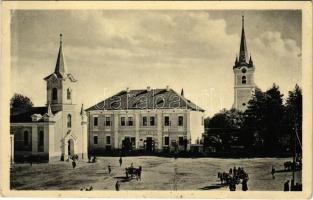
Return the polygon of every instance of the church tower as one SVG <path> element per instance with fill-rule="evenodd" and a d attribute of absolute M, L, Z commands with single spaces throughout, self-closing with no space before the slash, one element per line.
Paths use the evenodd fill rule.
<path fill-rule="evenodd" d="M 242 16 L 242 30 L 241 37 L 239 55 L 239 59 L 237 55 L 236 58 L 235 63 L 233 67 L 234 75 L 234 101 L 233 108 L 235 108 L 241 111 L 245 111 L 247 108 L 248 103 L 251 98 L 253 93 L 255 89 L 254 76 L 255 67 L 252 60 L 251 53 L 248 61 L 248 54 L 246 41 L 244 27 L 244 16 Z"/>
<path fill-rule="evenodd" d="M 77 80 L 74 78 L 72 74 L 68 73 L 65 63 L 64 57 L 63 54 L 63 47 L 62 34 L 60 34 L 60 45 L 54 73 L 53 73 L 44 79 L 47 83 L 47 105 L 51 104 L 50 105 L 53 112 L 70 109 L 75 106 L 75 97 L 74 93 Z"/>
<path fill-rule="evenodd" d="M 49 138 L 49 148 L 54 149 L 54 153 L 57 155 L 61 152 L 61 160 L 66 160 L 73 155 L 80 155 L 80 158 L 87 158 L 87 126 L 85 113 L 78 108 L 75 101 L 75 94 L 77 81 L 71 73 L 68 73 L 63 53 L 63 47 L 62 34 L 60 34 L 60 41 L 58 54 L 54 72 L 45 78 L 47 89 L 47 106 L 50 108 L 55 120 L 55 129 L 53 138 Z"/>

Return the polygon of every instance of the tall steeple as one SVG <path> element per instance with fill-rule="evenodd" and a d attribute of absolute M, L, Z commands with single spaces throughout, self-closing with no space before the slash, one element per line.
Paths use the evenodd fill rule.
<path fill-rule="evenodd" d="M 239 63 L 243 63 L 242 62 L 246 63 L 246 61 L 248 58 L 247 46 L 246 41 L 244 29 L 244 16 L 242 16 L 242 27 L 241 40 L 240 44 L 239 59 Z"/>
<path fill-rule="evenodd" d="M 55 74 L 60 75 L 64 77 L 66 76 L 67 72 L 66 66 L 65 66 L 63 53 L 62 46 L 62 34 L 60 34 L 60 44 L 57 60 L 55 68 Z"/>

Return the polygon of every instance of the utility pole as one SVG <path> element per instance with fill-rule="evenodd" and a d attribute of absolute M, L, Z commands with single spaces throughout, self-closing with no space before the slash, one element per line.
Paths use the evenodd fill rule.
<path fill-rule="evenodd" d="M 292 192 L 294 189 L 295 181 L 295 177 L 296 161 L 296 155 L 297 149 L 296 151 L 297 145 L 296 141 L 297 133 L 297 123 L 295 113 L 294 115 L 294 125 L 295 123 L 293 138 L 293 162 L 292 173 L 291 188 Z"/>

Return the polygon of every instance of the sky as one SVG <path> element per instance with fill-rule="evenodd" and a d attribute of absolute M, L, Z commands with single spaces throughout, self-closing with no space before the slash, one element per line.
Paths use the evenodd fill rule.
<path fill-rule="evenodd" d="M 76 93 L 77 103 L 82 104 L 87 108 L 129 87 L 131 89 L 164 88 L 168 85 L 179 93 L 183 87 L 185 97 L 206 110 L 206 115 L 211 116 L 224 108 L 231 109 L 234 99 L 234 78 L 233 67 L 236 55 L 239 51 L 241 28 L 241 16 L 245 15 L 245 30 L 248 52 L 252 57 L 256 69 L 254 77 L 256 85 L 264 91 L 270 88 L 274 82 L 278 85 L 285 99 L 296 84 L 301 85 L 301 10 L 259 11 L 226 10 L 216 11 L 210 10 L 184 11 L 112 10 L 65 10 L 19 10 L 12 13 L 11 24 L 11 88 L 12 94 L 19 93 L 30 97 L 35 106 L 44 106 L 46 102 L 46 82 L 42 79 L 54 71 L 59 45 L 59 34 L 63 33 L 63 50 L 68 71 L 78 80 Z"/>

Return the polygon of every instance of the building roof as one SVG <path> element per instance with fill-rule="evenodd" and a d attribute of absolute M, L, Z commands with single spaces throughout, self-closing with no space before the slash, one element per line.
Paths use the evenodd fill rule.
<path fill-rule="evenodd" d="M 32 118 L 31 116 L 35 114 L 39 114 L 42 116 L 47 113 L 48 113 L 48 108 L 46 107 L 31 107 L 33 108 L 25 109 L 11 109 L 10 114 L 10 123 L 27 123 L 32 122 Z M 39 122 L 44 120 L 40 119 Z M 52 113 L 55 114 L 56 112 Z"/>
<path fill-rule="evenodd" d="M 186 109 L 204 112 L 205 110 L 201 108 L 192 102 L 171 89 L 143 89 L 139 90 L 124 90 L 110 97 L 87 109 L 85 111 L 98 110 L 134 110 L 139 109 L 137 110 L 144 109 Z"/>

